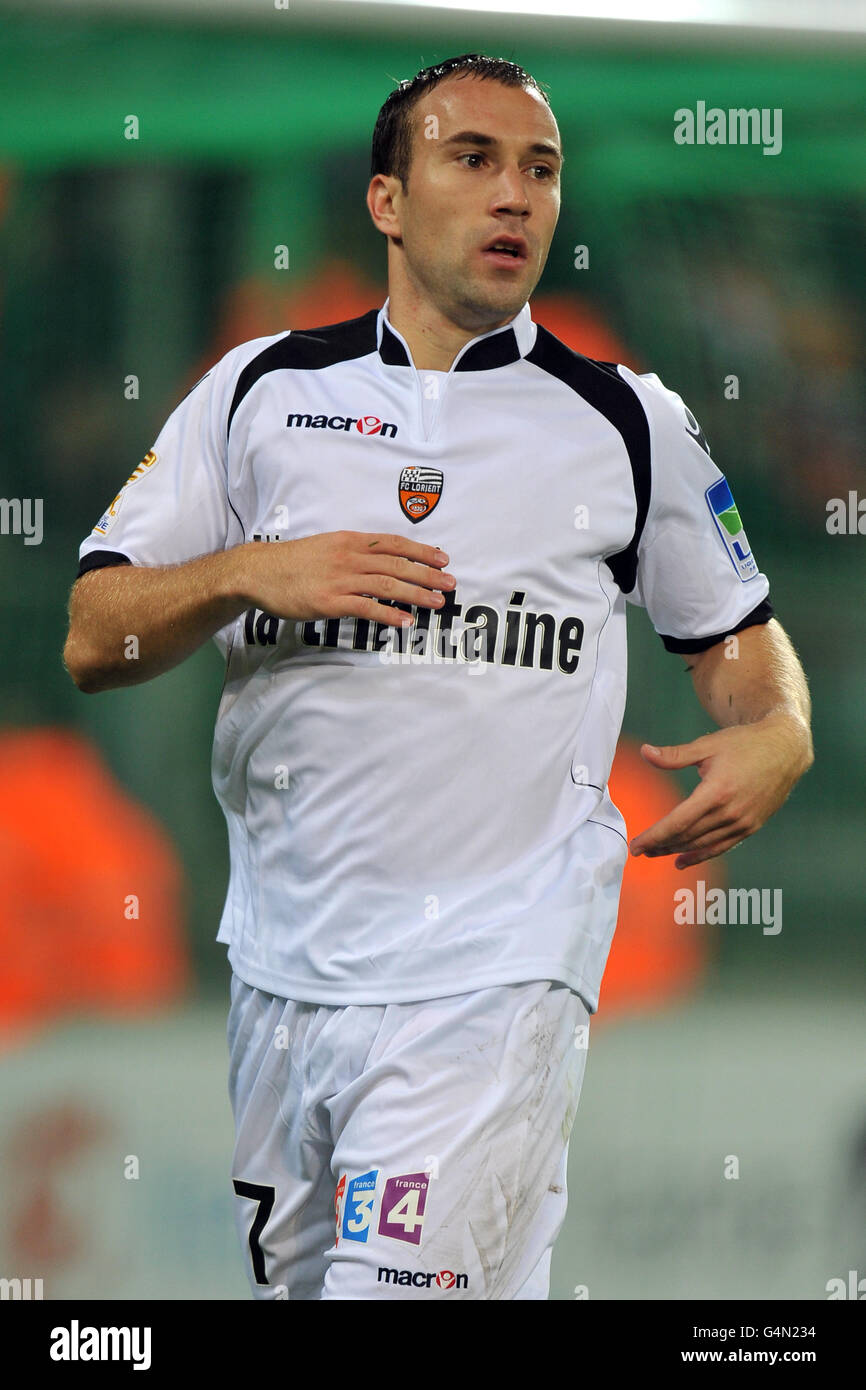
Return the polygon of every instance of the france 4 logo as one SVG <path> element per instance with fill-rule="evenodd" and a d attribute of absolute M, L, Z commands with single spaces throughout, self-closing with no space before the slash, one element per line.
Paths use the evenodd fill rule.
<path fill-rule="evenodd" d="M 374 1169 L 348 1180 L 348 1174 L 341 1175 L 335 1192 L 336 1244 L 342 1239 L 366 1242 L 374 1222 L 378 1199 L 378 1223 L 376 1228 L 379 1235 L 420 1246 L 421 1242 L 429 1184 L 429 1174 L 425 1172 L 409 1173 L 386 1177 L 380 1193 L 379 1188 L 380 1170 Z"/>

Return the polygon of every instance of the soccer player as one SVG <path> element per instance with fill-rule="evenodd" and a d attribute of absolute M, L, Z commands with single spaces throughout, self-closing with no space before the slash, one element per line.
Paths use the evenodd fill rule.
<path fill-rule="evenodd" d="M 657 377 L 581 357 L 532 320 L 528 301 L 544 268 L 560 207 L 561 138 L 545 92 L 519 65 L 466 54 L 425 70 L 390 93 L 375 126 L 368 212 L 387 242 L 389 297 L 354 321 L 247 341 L 224 356 L 177 407 L 144 459 L 81 546 L 64 657 L 75 684 L 87 694 L 152 679 L 213 637 L 227 663 L 213 746 L 213 783 L 228 824 L 231 876 L 219 933 L 233 968 L 228 1036 L 236 1140 L 232 1172 L 238 1226 L 254 1296 L 264 1299 L 546 1299 L 552 1248 L 566 1213 L 566 1158 L 629 844 L 606 788 L 626 697 L 625 601 L 642 605 L 668 650 L 683 655 L 700 702 L 719 728 L 686 745 L 642 751 L 656 768 L 698 767 L 702 781 L 669 815 L 631 840 L 632 854 L 675 854 L 677 866 L 695 865 L 730 850 L 774 814 L 812 760 L 806 679 L 769 600 L 730 491 L 691 412 Z"/>

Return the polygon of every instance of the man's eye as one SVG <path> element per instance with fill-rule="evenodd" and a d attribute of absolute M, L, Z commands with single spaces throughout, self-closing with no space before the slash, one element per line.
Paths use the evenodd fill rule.
<path fill-rule="evenodd" d="M 549 166 L 537 165 L 533 168 L 541 171 L 543 179 L 551 179 L 554 175 L 554 171 Z"/>
<path fill-rule="evenodd" d="M 459 158 L 466 159 L 474 159 L 483 160 L 484 156 L 478 152 L 468 152 L 463 155 Z"/>

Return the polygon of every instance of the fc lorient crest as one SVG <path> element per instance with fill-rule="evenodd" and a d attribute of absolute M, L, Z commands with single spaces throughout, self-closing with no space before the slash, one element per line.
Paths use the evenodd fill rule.
<path fill-rule="evenodd" d="M 440 499 L 443 483 L 443 474 L 440 469 L 420 466 L 406 466 L 401 471 L 399 479 L 399 498 L 401 509 L 406 517 L 413 523 L 417 523 L 432 512 Z"/>

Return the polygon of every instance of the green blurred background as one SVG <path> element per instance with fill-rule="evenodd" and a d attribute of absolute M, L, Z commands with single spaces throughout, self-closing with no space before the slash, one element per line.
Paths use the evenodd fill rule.
<path fill-rule="evenodd" d="M 0 172 L 2 495 L 45 498 L 43 544 L 1 536 L 0 726 L 74 726 L 98 745 L 119 782 L 164 825 L 180 856 L 201 1026 L 215 1046 L 199 1048 L 213 1098 L 214 1192 L 229 1158 L 220 1097 L 227 966 L 215 936 L 229 874 L 225 826 L 209 782 L 210 746 L 223 666 L 211 643 L 176 670 L 145 686 L 85 698 L 66 676 L 60 659 L 79 544 L 152 443 L 169 412 L 206 366 L 236 341 L 224 337 L 238 316 L 238 287 L 254 285 L 260 314 L 274 314 L 246 337 L 294 326 L 280 317 L 280 302 L 336 260 L 351 265 L 377 305 L 385 298 L 384 247 L 364 208 L 372 124 L 393 83 L 435 60 L 473 49 L 516 60 L 547 86 L 566 150 L 561 221 L 538 293 L 575 302 L 623 344 L 623 362 L 660 375 L 692 408 L 733 488 L 774 604 L 811 677 L 817 763 L 781 813 L 727 862 L 730 883 L 783 888 L 785 929 L 777 939 L 748 928 L 723 932 L 704 1001 L 677 1015 L 601 1035 L 577 1121 L 582 1146 L 606 1137 L 590 1168 L 599 1177 L 630 1156 L 634 1128 L 595 1110 L 606 1047 L 622 1106 L 656 1096 L 654 1133 L 689 1132 L 695 1114 L 661 1117 L 686 1052 L 707 1062 L 692 1079 L 707 1128 L 720 1067 L 741 1056 L 744 1080 L 752 1076 L 747 1021 L 762 1028 L 778 1006 L 778 1030 L 763 1052 L 771 1093 L 840 1090 L 839 1109 L 814 1110 L 808 1144 L 789 1105 L 790 1144 L 809 1152 L 787 1189 L 767 1156 L 767 1190 L 784 1191 L 777 1233 L 760 1246 L 779 1282 L 710 1267 L 719 1228 L 677 1257 L 667 1284 L 648 1288 L 627 1237 L 621 1251 L 599 1223 L 596 1297 L 814 1297 L 852 1255 L 827 1233 L 850 1229 L 828 1186 L 826 1149 L 863 1209 L 857 1138 L 866 1115 L 861 1007 L 864 993 L 866 591 L 862 536 L 827 533 L 827 501 L 866 491 L 864 332 L 866 207 L 866 54 L 861 37 L 835 41 L 599 26 L 442 15 L 404 30 L 396 13 L 359 27 L 318 23 L 310 9 L 215 24 L 207 7 L 161 16 L 0 7 Z M 708 727 L 678 658 L 667 655 L 643 613 L 629 612 L 631 669 L 625 733 L 658 743 L 684 742 Z M 675 109 L 706 106 L 782 108 L 784 149 L 676 146 L 672 136 Z M 200 1231 L 227 1231 L 231 1211 L 218 1195 L 199 1221 L 198 1265 L 226 1269 L 210 1296 L 245 1296 L 231 1234 L 209 1246 Z M 35 1094 L 59 1057 L 50 1037 L 14 1055 L 15 1095 Z M 794 1221 L 807 1208 L 819 1225 L 823 1263 L 789 1283 Z M 169 1294 L 133 1278 L 118 1296 L 198 1297 L 186 1274 Z M 640 1192 L 634 1209 L 670 1210 L 669 1228 L 695 1227 L 692 1215 Z M 102 1297 L 99 1271 L 66 1276 L 65 1292 Z M 69 1025 L 82 1059 L 101 1052 L 84 1023 Z M 813 1053 L 815 1020 L 835 1019 L 839 1031 Z M 559 1257 L 558 1298 L 584 1279 Z M 290 247 L 290 270 L 274 270 L 274 245 Z M 589 269 L 574 269 L 574 246 L 589 247 Z M 642 1066 L 657 1042 L 659 1070 L 645 1078 Z M 139 139 L 123 137 L 128 115 L 139 118 Z M 138 400 L 123 394 L 128 375 L 139 377 Z M 580 1229 L 590 1238 L 595 1211 L 590 1200 Z M 761 1130 L 761 1085 L 755 1094 L 754 1134 Z M 736 400 L 724 393 L 732 374 L 740 385 Z"/>

